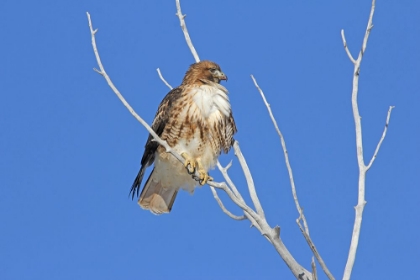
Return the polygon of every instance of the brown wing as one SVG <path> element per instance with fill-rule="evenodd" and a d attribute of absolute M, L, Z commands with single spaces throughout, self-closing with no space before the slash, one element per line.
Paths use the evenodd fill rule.
<path fill-rule="evenodd" d="M 221 145 L 222 143 L 222 149 L 224 153 L 228 153 L 228 152 L 233 145 L 234 141 L 233 135 L 237 132 L 237 130 L 235 122 L 232 113 L 231 114 L 223 120 L 225 121 L 224 128 L 224 132 L 223 130 L 224 135 L 222 135 L 223 139 Z"/>
<path fill-rule="evenodd" d="M 182 88 L 178 87 L 170 91 L 165 97 L 160 104 L 151 127 L 155 131 L 158 136 L 161 136 L 168 121 L 174 102 L 179 99 L 182 93 Z M 141 160 L 141 167 L 136 178 L 133 183 L 130 192 L 132 198 L 139 195 L 140 186 L 146 169 L 149 166 L 154 162 L 155 157 L 155 153 L 159 145 L 156 141 L 152 141 L 153 138 L 150 134 L 146 143 L 144 153 Z"/>

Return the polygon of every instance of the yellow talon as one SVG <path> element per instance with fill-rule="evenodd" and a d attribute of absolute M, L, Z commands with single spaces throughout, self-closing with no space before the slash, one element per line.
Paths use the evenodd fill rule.
<path fill-rule="evenodd" d="M 197 161 L 199 177 L 198 176 L 198 181 L 200 185 L 205 185 L 208 181 L 212 181 L 213 179 L 207 172 L 203 167 L 200 161 Z"/>
<path fill-rule="evenodd" d="M 186 153 L 185 152 L 180 155 L 185 159 L 184 166 L 186 167 L 188 174 L 194 174 L 197 166 L 198 165 L 196 160 L 195 160 Z"/>
<path fill-rule="evenodd" d="M 185 159 L 184 165 L 187 170 L 188 174 L 193 175 L 195 174 L 196 168 L 199 175 L 198 177 L 193 176 L 194 179 L 199 182 L 200 185 L 204 185 L 209 181 L 213 181 L 213 179 L 207 172 L 203 167 L 200 161 L 194 159 L 186 153 L 185 152 L 180 155 Z"/>
<path fill-rule="evenodd" d="M 200 169 L 202 170 L 198 170 L 199 174 L 200 174 L 199 179 L 198 181 L 200 185 L 204 185 L 209 181 L 213 181 L 213 178 L 210 176 L 208 174 L 204 169 Z"/>

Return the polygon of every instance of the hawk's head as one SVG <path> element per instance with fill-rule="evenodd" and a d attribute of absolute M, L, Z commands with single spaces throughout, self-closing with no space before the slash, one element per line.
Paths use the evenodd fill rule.
<path fill-rule="evenodd" d="M 182 83 L 183 85 L 190 84 L 195 84 L 197 83 L 202 84 L 204 80 L 211 81 L 219 84 L 221 80 L 227 80 L 227 76 L 222 72 L 219 65 L 210 61 L 206 60 L 196 63 L 192 64 L 186 73 Z"/>

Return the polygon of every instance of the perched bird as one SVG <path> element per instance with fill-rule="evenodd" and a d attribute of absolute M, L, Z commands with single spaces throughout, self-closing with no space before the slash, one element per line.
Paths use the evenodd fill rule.
<path fill-rule="evenodd" d="M 237 129 L 234 121 L 226 88 L 220 85 L 220 80 L 227 80 L 227 76 L 222 72 L 218 64 L 210 61 L 201 61 L 190 66 L 180 86 L 170 91 L 164 98 L 160 104 L 151 127 L 161 139 L 166 141 L 168 145 L 181 155 L 185 160 L 184 165 L 161 146 L 149 135 L 141 161 L 141 167 L 134 181 L 130 192 L 133 198 L 139 194 L 141 184 L 146 168 L 154 163 L 154 168 L 142 189 L 138 203 L 143 209 L 147 209 L 156 214 L 169 213 L 180 188 L 192 193 L 196 186 L 205 184 L 213 178 L 208 175 L 208 171 L 217 163 L 218 156 L 223 152 L 227 153 L 233 144 L 233 136 Z M 199 177 L 194 179 L 193 175 L 197 169 Z"/>

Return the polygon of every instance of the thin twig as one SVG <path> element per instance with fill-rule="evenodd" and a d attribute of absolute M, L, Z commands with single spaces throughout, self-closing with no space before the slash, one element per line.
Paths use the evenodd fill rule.
<path fill-rule="evenodd" d="M 268 103 L 264 94 L 253 75 L 251 77 L 265 104 L 268 110 L 271 119 L 278 134 L 280 138 L 284 154 L 285 160 L 289 175 L 292 191 L 293 196 L 296 207 L 299 214 L 299 218 L 296 221 L 303 234 L 306 241 L 307 241 L 310 248 L 313 252 L 319 263 L 329 279 L 335 279 L 331 273 L 320 255 L 311 239 L 310 240 L 309 229 L 303 211 L 298 200 L 293 174 L 289 159 L 286 144 L 283 135 L 280 130 L 278 126 L 277 122 L 272 112 L 270 104 Z M 303 221 L 304 228 L 302 227 L 300 221 Z"/>
<path fill-rule="evenodd" d="M 259 200 L 258 196 L 256 192 L 255 187 L 251 173 L 244 157 L 239 147 L 238 141 L 235 141 L 233 145 L 234 150 L 237 157 L 239 161 L 245 176 L 247 183 L 251 199 L 252 200 L 254 205 L 257 212 L 260 216 L 261 218 L 265 219 L 265 215 L 262 207 Z"/>
<path fill-rule="evenodd" d="M 251 75 L 251 77 L 265 104 L 268 110 L 270 117 L 279 136 L 283 150 L 285 161 L 287 168 L 293 196 L 296 207 L 299 214 L 303 222 L 306 233 L 309 235 L 309 229 L 302 209 L 298 200 L 293 174 L 288 155 L 288 153 L 285 141 L 283 135 L 280 130 L 278 126 L 277 122 L 273 115 L 270 105 L 267 101 L 263 92 L 257 83 L 257 82 L 253 75 Z"/>
<path fill-rule="evenodd" d="M 119 91 L 115 86 L 110 78 L 107 74 L 103 66 L 97 49 L 95 37 L 97 30 L 93 30 L 90 14 L 87 12 L 88 21 L 91 33 L 92 44 L 95 56 L 100 70 L 95 69 L 93 70 L 103 76 L 113 91 L 124 105 L 135 118 L 143 125 L 159 144 L 165 147 L 166 151 L 172 153 L 176 158 L 176 154 L 166 142 L 160 139 L 160 138 L 155 132 L 134 110 L 125 99 Z M 180 155 L 178 159 L 184 160 Z"/>
<path fill-rule="evenodd" d="M 227 171 L 228 171 L 232 164 L 232 160 L 226 167 L 222 167 L 219 161 L 217 161 L 217 166 L 219 170 L 222 174 L 224 178 L 227 183 L 227 187 L 230 188 L 230 189 L 237 199 L 242 203 L 246 204 L 242 196 L 237 189 L 235 185 L 231 179 Z M 261 228 L 256 222 L 249 214 L 244 211 L 244 214 L 247 219 L 251 221 L 251 227 L 254 226 L 261 232 L 262 232 Z"/>
<path fill-rule="evenodd" d="M 311 264 L 312 270 L 312 274 L 313 280 L 317 280 L 317 273 L 316 264 L 314 258 L 315 257 L 312 257 Z"/>
<path fill-rule="evenodd" d="M 237 197 L 243 201 L 244 201 L 241 194 L 239 192 L 235 185 L 231 179 L 227 171 L 228 171 L 232 164 L 232 160 L 224 169 L 221 165 L 219 161 L 217 161 L 217 166 L 219 170 L 222 174 L 224 178 L 228 185 L 231 189 L 235 195 Z"/>
<path fill-rule="evenodd" d="M 256 224 L 253 225 L 257 227 L 261 229 L 260 230 L 263 235 L 267 235 L 268 233 L 263 231 L 262 228 L 266 228 L 264 224 L 265 219 L 263 219 L 251 208 L 234 195 L 234 194 L 228 187 L 223 181 L 223 183 L 219 183 L 211 182 L 213 187 L 224 190 L 232 201 L 242 209 L 245 213 L 245 214 L 250 216 L 253 218 L 249 220 L 251 221 L 255 221 Z"/>
<path fill-rule="evenodd" d="M 342 28 L 341 33 L 342 39 L 344 47 L 345 50 L 351 62 L 354 64 L 356 63 L 355 59 L 354 59 L 349 50 L 348 47 L 345 36 L 344 31 Z"/>
<path fill-rule="evenodd" d="M 387 131 L 389 124 L 390 119 L 392 110 L 396 107 L 394 106 L 390 106 L 388 111 L 385 125 L 383 133 L 372 157 L 366 169 L 366 171 L 370 169 L 377 156 L 378 153 L 384 139 L 385 139 Z"/>
<path fill-rule="evenodd" d="M 298 218 L 296 221 L 305 239 L 311 250 L 315 256 L 322 268 L 324 272 L 330 280 L 331 280 L 335 279 L 331 272 L 330 272 L 322 258 L 317 249 L 310 236 L 306 233 L 299 220 Z"/>
<path fill-rule="evenodd" d="M 177 13 L 175 14 L 178 16 L 180 23 L 180 25 L 184 34 L 187 44 L 190 49 L 193 56 L 196 62 L 199 62 L 200 60 L 198 54 L 195 49 L 193 45 L 186 26 L 185 19 L 186 15 L 183 15 L 181 9 L 180 3 L 179 0 L 176 0 Z"/>
<path fill-rule="evenodd" d="M 219 205 L 223 212 L 231 218 L 235 220 L 244 220 L 247 218 L 243 215 L 241 216 L 237 216 L 233 214 L 228 210 L 226 208 L 220 199 L 217 193 L 217 192 L 214 187 L 210 187 L 211 190 L 215 199 Z"/>
<path fill-rule="evenodd" d="M 361 50 L 359 54 L 359 58 L 361 62 L 362 57 L 364 54 L 367 46 L 367 42 L 371 31 L 373 27 L 373 17 L 375 9 L 376 1 L 377 0 L 373 0 L 372 3 L 369 19 L 367 27 L 365 33 Z"/>
<path fill-rule="evenodd" d="M 172 90 L 173 88 L 164 78 L 161 73 L 160 69 L 158 68 L 157 67 L 157 71 L 160 78 L 169 89 Z"/>

